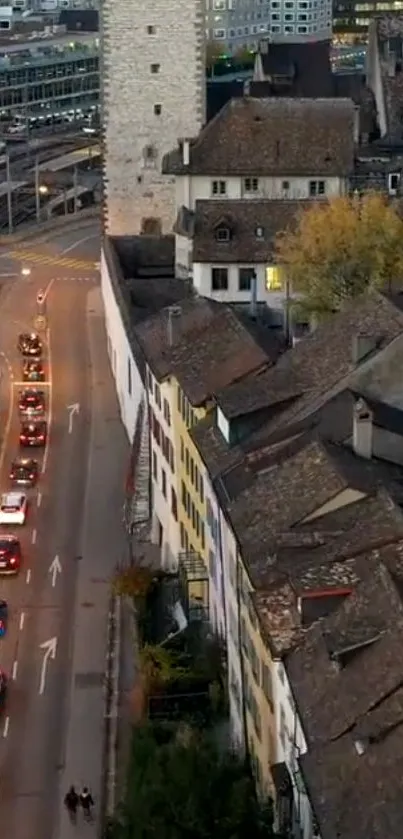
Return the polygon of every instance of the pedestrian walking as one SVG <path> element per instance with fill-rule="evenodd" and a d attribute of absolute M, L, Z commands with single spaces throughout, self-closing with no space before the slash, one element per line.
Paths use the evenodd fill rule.
<path fill-rule="evenodd" d="M 88 821 L 92 821 L 92 807 L 94 806 L 94 802 L 91 794 L 88 787 L 84 786 L 82 791 L 80 795 L 80 803 L 84 814 L 84 818 Z"/>
<path fill-rule="evenodd" d="M 77 813 L 79 802 L 79 797 L 74 787 L 75 786 L 71 786 L 66 795 L 64 801 L 67 810 L 72 823 L 76 824 L 77 818 Z"/>

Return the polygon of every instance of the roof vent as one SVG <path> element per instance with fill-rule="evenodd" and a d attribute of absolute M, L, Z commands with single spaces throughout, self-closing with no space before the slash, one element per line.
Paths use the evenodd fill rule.
<path fill-rule="evenodd" d="M 355 740 L 354 743 L 355 748 L 358 755 L 361 756 L 365 753 L 366 749 L 366 746 L 363 740 Z"/>

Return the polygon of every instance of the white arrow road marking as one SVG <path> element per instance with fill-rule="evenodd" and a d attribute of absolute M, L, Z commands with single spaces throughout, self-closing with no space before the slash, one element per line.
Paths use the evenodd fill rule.
<path fill-rule="evenodd" d="M 78 415 L 80 410 L 80 406 L 79 403 L 75 403 L 66 407 L 69 413 L 69 434 L 71 434 L 73 429 L 73 419 L 74 415 Z"/>
<path fill-rule="evenodd" d="M 40 644 L 40 649 L 44 650 L 39 689 L 39 694 L 41 695 L 44 693 L 45 687 L 47 668 L 48 663 L 49 659 L 54 660 L 56 656 L 57 642 L 57 637 L 53 637 L 47 641 Z"/>
<path fill-rule="evenodd" d="M 58 555 L 56 555 L 51 564 L 49 568 L 49 572 L 47 572 L 51 575 L 52 581 L 52 587 L 55 587 L 58 574 L 61 574 L 62 568 Z"/>

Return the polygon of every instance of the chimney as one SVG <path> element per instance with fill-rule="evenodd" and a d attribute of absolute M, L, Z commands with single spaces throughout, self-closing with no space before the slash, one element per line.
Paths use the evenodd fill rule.
<path fill-rule="evenodd" d="M 360 142 L 360 107 L 355 105 L 354 110 L 354 117 L 353 136 L 354 144 L 359 146 Z"/>
<path fill-rule="evenodd" d="M 182 140 L 182 160 L 183 166 L 189 166 L 190 162 L 190 140 L 186 138 Z"/>
<path fill-rule="evenodd" d="M 250 288 L 251 292 L 250 309 L 250 317 L 256 320 L 257 314 L 257 280 L 256 273 L 254 270 L 251 279 L 251 284 Z"/>
<path fill-rule="evenodd" d="M 372 455 L 373 431 L 373 416 L 371 410 L 361 397 L 354 405 L 353 414 L 353 449 L 356 455 L 366 459 L 371 459 Z"/>
<path fill-rule="evenodd" d="M 375 336 L 365 333 L 357 333 L 353 336 L 352 347 L 352 363 L 356 366 L 362 362 L 368 355 L 376 349 L 377 344 L 377 340 Z"/>
<path fill-rule="evenodd" d="M 173 347 L 177 330 L 176 329 L 175 320 L 180 316 L 181 312 L 181 308 L 178 306 L 170 306 L 168 309 L 168 321 L 167 325 L 168 329 L 168 343 L 169 347 Z"/>

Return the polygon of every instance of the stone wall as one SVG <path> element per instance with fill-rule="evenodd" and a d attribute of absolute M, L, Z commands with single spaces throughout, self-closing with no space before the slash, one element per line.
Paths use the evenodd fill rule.
<path fill-rule="evenodd" d="M 136 235 L 143 232 L 155 235 L 170 233 L 175 219 L 174 179 L 161 175 L 161 162 L 164 154 L 176 146 L 179 138 L 196 136 L 205 120 L 204 25 L 204 0 L 154 0 L 153 4 L 131 0 L 104 0 L 102 7 L 101 33 L 103 46 L 102 55 L 104 174 L 104 228 L 109 235 Z M 160 114 L 155 114 L 155 105 L 160 106 Z"/>

